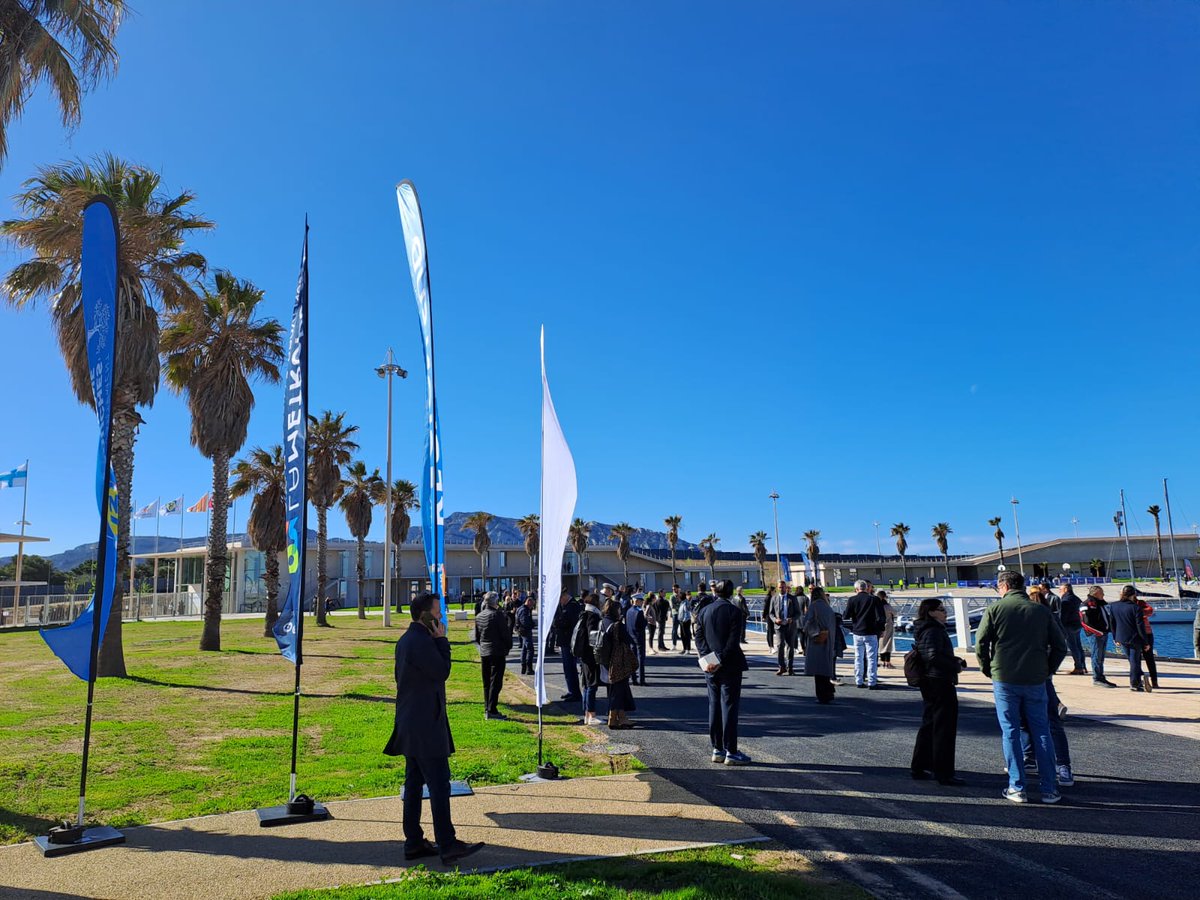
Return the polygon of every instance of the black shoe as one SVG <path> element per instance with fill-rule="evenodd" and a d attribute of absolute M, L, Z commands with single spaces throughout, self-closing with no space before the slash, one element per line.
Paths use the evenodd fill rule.
<path fill-rule="evenodd" d="M 864 689 L 868 686 L 864 683 L 856 683 L 856 687 L 860 689 Z"/>
<path fill-rule="evenodd" d="M 413 849 L 405 848 L 404 853 L 404 860 L 409 861 L 439 855 L 439 847 L 427 839 L 422 839 L 422 843 L 417 848 Z"/>
<path fill-rule="evenodd" d="M 459 840 L 456 840 L 441 852 L 441 860 L 443 864 L 450 865 L 480 850 L 485 846 L 484 842 L 478 842 L 469 844 Z"/>
<path fill-rule="evenodd" d="M 497 711 L 493 710 L 485 713 L 485 719 L 492 720 L 508 720 L 507 716 Z"/>
<path fill-rule="evenodd" d="M 878 684 L 868 685 L 868 690 L 882 690 L 883 686 Z"/>
<path fill-rule="evenodd" d="M 567 702 L 576 702 L 582 700 L 582 695 L 578 694 L 565 694 L 560 696 L 560 700 Z"/>
<path fill-rule="evenodd" d="M 918 781 L 931 780 L 933 777 L 932 773 L 926 770 L 911 770 L 911 775 L 912 779 Z"/>
<path fill-rule="evenodd" d="M 968 783 L 960 777 L 954 775 L 947 777 L 941 777 L 937 778 L 938 784 L 945 786 L 963 786 Z"/>

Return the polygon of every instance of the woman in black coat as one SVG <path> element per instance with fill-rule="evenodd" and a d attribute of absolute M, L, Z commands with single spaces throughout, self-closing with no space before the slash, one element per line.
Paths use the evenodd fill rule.
<path fill-rule="evenodd" d="M 602 678 L 608 685 L 609 708 L 608 725 L 610 729 L 626 729 L 634 727 L 634 723 L 625 714 L 636 709 L 630 683 L 631 675 L 637 672 L 636 667 L 622 679 L 615 679 L 607 662 L 612 659 L 614 645 L 618 643 L 622 644 L 636 655 L 633 640 L 624 624 L 620 603 L 614 598 L 606 603 L 603 612 L 604 621 L 601 626 L 603 630 L 602 649 L 601 657 L 606 661 L 602 665 Z"/>
<path fill-rule="evenodd" d="M 923 671 L 919 686 L 924 705 L 922 722 L 917 735 L 911 763 L 911 775 L 916 780 L 935 778 L 942 785 L 961 785 L 966 783 L 955 775 L 955 751 L 958 715 L 956 685 L 966 662 L 956 657 L 945 625 L 947 611 L 938 598 L 927 598 L 921 602 L 914 626 L 914 646 L 920 655 Z"/>

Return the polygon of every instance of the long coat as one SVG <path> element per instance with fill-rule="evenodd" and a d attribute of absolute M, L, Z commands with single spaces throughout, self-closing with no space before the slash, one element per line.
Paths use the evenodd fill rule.
<path fill-rule="evenodd" d="M 835 674 L 835 651 L 837 626 L 834 612 L 828 601 L 821 599 L 811 601 L 801 626 L 807 637 L 805 652 L 805 676 L 819 675 L 833 678 Z M 814 638 L 818 636 L 822 630 L 828 631 L 828 638 L 824 644 L 814 643 Z"/>
<path fill-rule="evenodd" d="M 395 654 L 395 675 L 397 694 L 393 734 L 383 752 L 389 756 L 448 757 L 455 749 L 448 721 L 445 685 L 451 670 L 451 647 L 446 637 L 435 638 L 422 623 L 413 621 L 406 632 L 397 642 Z"/>

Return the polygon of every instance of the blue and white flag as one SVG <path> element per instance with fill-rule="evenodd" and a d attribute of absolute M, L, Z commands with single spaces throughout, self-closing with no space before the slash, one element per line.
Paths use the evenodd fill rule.
<path fill-rule="evenodd" d="M 184 507 L 184 499 L 182 495 L 165 503 L 159 508 L 159 516 L 165 516 L 182 515 Z"/>
<path fill-rule="evenodd" d="M 117 554 L 118 498 L 111 464 L 112 394 L 117 311 L 116 301 L 118 233 L 116 211 L 108 197 L 96 197 L 84 208 L 81 275 L 83 316 L 93 395 L 100 433 L 97 457 L 96 492 L 101 521 L 98 549 L 98 571 L 100 575 L 92 600 L 72 624 L 58 628 L 41 630 L 40 634 L 51 649 L 78 678 L 93 681 L 95 676 L 93 663 L 107 625 L 114 598 Z"/>
<path fill-rule="evenodd" d="M 287 547 L 288 593 L 273 632 L 282 655 L 298 666 L 302 664 L 303 601 L 307 530 L 307 501 L 306 494 L 308 401 L 307 397 L 308 297 L 308 269 L 307 252 L 308 226 L 306 221 L 300 269 L 287 349 L 283 430 L 283 441 L 285 468 L 285 514 Z"/>
<path fill-rule="evenodd" d="M 440 439 L 440 422 L 437 411 L 434 366 L 434 344 L 428 260 L 422 214 L 415 188 L 411 181 L 404 180 L 397 187 L 397 197 L 411 277 L 419 315 L 426 377 L 426 436 L 424 466 L 421 489 L 422 536 L 430 582 L 441 601 L 443 620 L 446 621 L 443 487 Z"/>
<path fill-rule="evenodd" d="M 26 463 L 9 471 L 0 473 L 0 489 L 25 487 L 27 484 L 27 472 L 28 464 Z"/>

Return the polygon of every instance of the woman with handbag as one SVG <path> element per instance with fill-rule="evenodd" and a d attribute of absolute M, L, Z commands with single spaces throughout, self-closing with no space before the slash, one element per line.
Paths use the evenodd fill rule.
<path fill-rule="evenodd" d="M 624 625 L 620 603 L 614 597 L 605 604 L 601 625 L 602 633 L 597 659 L 601 666 L 601 678 L 608 686 L 609 711 L 608 724 L 610 729 L 627 729 L 635 727 L 626 714 L 636 708 L 630 685 L 630 678 L 638 671 L 639 661 L 632 639 Z"/>
<path fill-rule="evenodd" d="M 836 621 L 834 612 L 822 587 L 813 586 L 807 611 L 801 623 L 801 629 L 807 638 L 804 652 L 805 666 L 805 675 L 814 679 L 816 700 L 822 704 L 829 704 L 835 697 L 834 679 L 836 673 L 835 638 Z"/>

